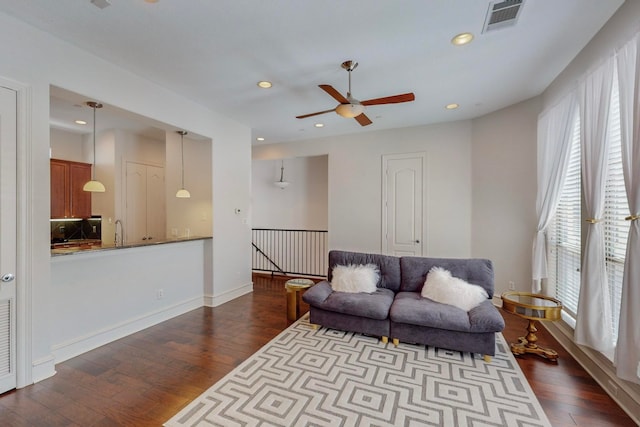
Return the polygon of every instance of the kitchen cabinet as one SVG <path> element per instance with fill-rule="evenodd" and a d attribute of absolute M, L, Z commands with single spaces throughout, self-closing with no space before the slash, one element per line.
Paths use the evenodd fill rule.
<path fill-rule="evenodd" d="M 51 205 L 50 218 L 87 218 L 91 216 L 91 193 L 83 191 L 84 184 L 91 179 L 91 164 L 55 159 L 50 159 Z"/>

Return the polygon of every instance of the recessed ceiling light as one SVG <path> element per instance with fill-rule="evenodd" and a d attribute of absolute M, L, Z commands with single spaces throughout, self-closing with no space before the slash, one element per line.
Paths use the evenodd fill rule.
<path fill-rule="evenodd" d="M 318 128 L 324 127 L 324 124 L 322 123 L 317 123 L 314 125 L 317 129 Z"/>
<path fill-rule="evenodd" d="M 82 120 L 75 120 L 75 123 L 81 125 L 86 125 L 87 123 L 86 121 Z"/>
<path fill-rule="evenodd" d="M 458 108 L 459 106 L 460 105 L 456 103 L 452 103 L 445 106 L 445 108 L 449 110 L 453 110 Z"/>
<path fill-rule="evenodd" d="M 266 139 L 263 137 L 257 137 L 256 140 L 259 141 L 263 141 Z"/>
<path fill-rule="evenodd" d="M 452 38 L 451 43 L 455 45 L 464 45 L 470 43 L 474 38 L 473 34 L 469 33 L 461 33 Z"/>
<path fill-rule="evenodd" d="M 272 87 L 272 83 L 268 81 L 260 81 L 256 84 L 261 88 L 270 88 Z"/>

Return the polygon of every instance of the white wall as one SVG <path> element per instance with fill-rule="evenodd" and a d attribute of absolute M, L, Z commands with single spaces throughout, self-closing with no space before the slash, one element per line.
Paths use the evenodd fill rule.
<path fill-rule="evenodd" d="M 179 199 L 174 196 L 181 186 L 181 144 L 180 135 L 174 132 L 168 132 L 166 136 L 166 166 L 165 177 L 166 183 L 167 237 L 204 236 L 211 236 L 212 213 L 213 209 L 212 204 L 211 141 L 195 140 L 184 136 L 184 178 L 185 188 L 191 193 L 191 198 L 185 199 Z"/>
<path fill-rule="evenodd" d="M 426 176 L 427 200 L 425 208 L 426 222 L 426 256 L 443 257 L 469 257 L 471 253 L 471 121 L 465 121 L 410 128 L 380 131 L 364 131 L 358 134 L 299 142 L 253 146 L 253 160 L 261 160 L 324 155 L 328 155 L 328 214 L 329 248 L 381 253 L 381 217 L 382 155 L 387 154 L 426 152 L 427 158 Z"/>
<path fill-rule="evenodd" d="M 213 204 L 213 236 L 212 259 L 205 260 L 205 268 L 214 268 L 204 275 L 212 281 L 202 284 L 211 303 L 220 303 L 251 288 L 249 227 L 233 214 L 233 208 L 240 207 L 247 213 L 250 203 L 250 129 L 134 74 L 25 24 L 0 12 L 0 58 L 0 77 L 11 82 L 11 86 L 21 89 L 19 110 L 18 171 L 26 171 L 19 176 L 18 207 L 22 222 L 19 231 L 19 286 L 26 313 L 20 308 L 19 318 L 24 315 L 29 325 L 24 325 L 22 337 L 30 335 L 31 352 L 21 350 L 19 368 L 28 372 L 18 380 L 20 386 L 53 374 L 52 339 L 55 335 L 52 321 L 58 314 L 51 309 L 52 294 L 49 237 L 49 185 L 40 185 L 49 181 L 49 86 L 54 85 L 182 129 L 188 129 L 213 141 L 211 161 Z"/>
<path fill-rule="evenodd" d="M 473 120 L 472 167 L 472 187 L 473 201 L 471 234 L 473 257 L 492 259 L 494 266 L 496 295 L 508 290 L 509 281 L 513 281 L 517 290 L 531 291 L 531 255 L 534 232 L 537 226 L 536 207 L 537 177 L 536 163 L 537 149 L 537 118 L 540 111 L 541 99 L 537 97 Z"/>
<path fill-rule="evenodd" d="M 54 257 L 51 262 L 51 308 L 54 315 L 50 318 L 52 347 L 55 364 L 189 310 L 202 306 L 203 302 L 202 284 L 204 279 L 205 264 L 203 248 L 209 241 L 198 240 L 186 242 L 156 245 L 151 247 L 118 249 Z"/>
<path fill-rule="evenodd" d="M 616 12 L 605 25 L 548 87 L 543 94 L 543 108 L 546 109 L 554 104 L 576 86 L 579 81 L 592 71 L 607 57 L 612 55 L 615 49 L 620 47 L 630 39 L 635 34 L 640 31 L 640 1 L 629 0 L 624 2 Z"/>
<path fill-rule="evenodd" d="M 85 147 L 83 143 L 83 134 L 73 133 L 59 129 L 51 128 L 50 131 L 50 136 L 51 158 L 65 160 L 80 162 L 86 162 Z"/>
<path fill-rule="evenodd" d="M 280 157 L 300 156 L 327 152 L 329 159 L 329 228 L 330 248 L 381 252 L 381 155 L 425 151 L 427 155 L 427 202 L 424 210 L 427 220 L 427 257 L 481 257 L 491 259 L 494 263 L 497 295 L 507 290 L 509 281 L 514 281 L 518 290 L 529 290 L 531 281 L 531 244 L 537 221 L 535 211 L 536 187 L 536 126 L 542 100 L 538 97 L 474 120 L 387 131 L 370 132 L 354 135 L 287 144 L 253 146 L 254 162 L 272 162 L 261 169 L 272 168 Z M 254 190 L 254 205 L 257 196 Z"/>
<path fill-rule="evenodd" d="M 270 160 L 253 160 L 252 165 L 252 228 L 327 230 L 328 222 L 328 155 Z M 287 188 L 281 189 L 275 186 L 274 182 L 280 180 L 281 165 L 284 160 L 284 180 L 291 183 Z"/>

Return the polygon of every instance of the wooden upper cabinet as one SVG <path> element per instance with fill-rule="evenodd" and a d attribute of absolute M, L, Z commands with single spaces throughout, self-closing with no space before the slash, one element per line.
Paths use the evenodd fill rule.
<path fill-rule="evenodd" d="M 51 218 L 86 218 L 91 217 L 91 193 L 83 191 L 84 184 L 91 179 L 91 165 L 89 164 L 55 159 L 51 159 L 50 163 L 51 175 Z"/>
<path fill-rule="evenodd" d="M 70 163 L 69 167 L 70 199 L 70 209 L 71 217 L 80 218 L 86 218 L 91 217 L 91 193 L 83 190 L 84 184 L 91 180 L 91 164 L 74 163 Z"/>
<path fill-rule="evenodd" d="M 68 200 L 69 196 L 67 190 L 69 188 L 67 171 L 68 169 L 66 162 L 51 159 L 50 164 L 50 171 L 51 177 L 50 181 L 51 187 L 50 195 L 51 201 L 51 210 L 50 214 L 51 218 L 63 218 L 67 217 L 69 204 Z"/>

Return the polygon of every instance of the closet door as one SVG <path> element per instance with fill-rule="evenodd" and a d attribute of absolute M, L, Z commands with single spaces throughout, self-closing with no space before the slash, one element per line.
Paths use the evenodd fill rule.
<path fill-rule="evenodd" d="M 0 394 L 15 388 L 17 379 L 16 361 L 16 288 L 18 280 L 14 276 L 17 265 L 16 257 L 17 241 L 16 230 L 17 226 L 16 203 L 17 184 L 16 177 L 16 161 L 17 135 L 16 131 L 17 103 L 17 95 L 15 91 L 0 86 L 0 194 L 1 198 L 0 209 Z"/>
<path fill-rule="evenodd" d="M 146 218 L 147 238 L 154 240 L 164 240 L 166 231 L 165 225 L 166 221 L 165 198 L 165 183 L 164 168 L 155 166 L 147 166 L 146 195 L 147 201 L 146 210 L 147 214 Z"/>
<path fill-rule="evenodd" d="M 124 223 L 125 239 L 125 243 L 132 243 L 139 242 L 146 239 L 146 220 L 147 214 L 146 191 L 146 183 L 147 179 L 146 166 L 142 164 L 131 162 L 127 162 L 126 175 L 126 218 Z"/>

